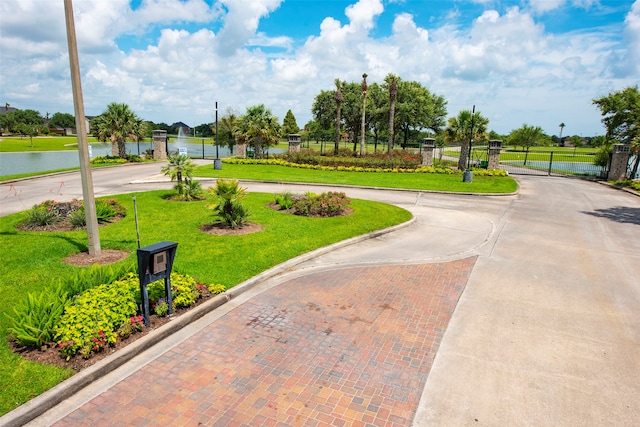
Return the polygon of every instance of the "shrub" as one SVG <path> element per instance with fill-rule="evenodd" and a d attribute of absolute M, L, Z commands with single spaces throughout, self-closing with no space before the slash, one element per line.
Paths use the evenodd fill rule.
<path fill-rule="evenodd" d="M 209 193 L 213 198 L 213 202 L 207 206 L 212 209 L 214 213 L 224 224 L 233 229 L 240 227 L 245 223 L 249 215 L 249 211 L 242 205 L 241 201 L 244 197 L 246 193 L 246 189 L 240 187 L 237 180 L 228 180 L 218 179 L 216 187 L 209 188 Z"/>
<path fill-rule="evenodd" d="M 293 206 L 294 202 L 293 195 L 289 192 L 282 192 L 284 193 L 275 194 L 274 198 L 274 202 L 281 208 L 279 209 L 287 210 L 291 209 Z"/>
<path fill-rule="evenodd" d="M 28 293 L 25 300 L 13 308 L 14 316 L 8 316 L 10 322 L 9 333 L 16 341 L 19 345 L 30 347 L 39 347 L 54 341 L 54 337 L 55 333 L 54 328 L 62 315 L 67 301 L 67 294 L 61 285 L 46 288 L 38 294 Z"/>
<path fill-rule="evenodd" d="M 169 309 L 168 304 L 164 298 L 161 298 L 155 306 L 154 309 L 155 314 L 160 317 L 165 317 L 163 316 L 167 315 Z"/>
<path fill-rule="evenodd" d="M 170 278 L 172 296 L 173 308 L 184 308 L 193 305 L 201 295 L 196 282 L 194 278 L 188 275 L 183 275 L 172 271 Z M 164 279 L 153 282 L 147 286 L 150 301 L 157 301 L 158 305 L 166 297 L 164 289 Z"/>
<path fill-rule="evenodd" d="M 116 156 L 106 155 L 104 156 L 98 156 L 94 157 L 91 161 L 91 164 L 122 164 L 127 163 L 127 159 Z"/>
<path fill-rule="evenodd" d="M 115 343 L 117 338 L 115 330 L 136 313 L 137 309 L 135 297 L 139 284 L 136 274 L 130 273 L 124 279 L 101 285 L 87 291 L 76 297 L 72 304 L 66 307 L 65 311 L 55 328 L 57 343 L 67 343 L 60 347 L 64 356 L 74 355 L 79 351 L 83 357 L 88 357 L 97 345 L 101 348 L 105 345 Z M 102 344 L 93 339 L 104 340 Z"/>
<path fill-rule="evenodd" d="M 351 201 L 343 192 L 329 192 L 318 195 L 314 195 L 306 196 L 297 200 L 293 206 L 297 215 L 308 216 L 314 216 L 329 217 L 343 215 Z"/>

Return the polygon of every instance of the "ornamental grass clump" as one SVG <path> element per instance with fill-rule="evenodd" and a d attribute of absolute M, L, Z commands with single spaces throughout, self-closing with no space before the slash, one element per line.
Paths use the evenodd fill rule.
<path fill-rule="evenodd" d="M 77 228 L 86 226 L 85 211 L 84 203 L 76 199 L 68 202 L 57 202 L 52 200 L 48 200 L 33 206 L 27 213 L 27 218 L 18 226 L 24 229 L 31 230 L 50 226 L 61 223 L 68 223 Z M 109 223 L 126 216 L 126 209 L 118 202 L 114 199 L 100 200 L 95 201 L 97 221 L 101 224 Z"/>

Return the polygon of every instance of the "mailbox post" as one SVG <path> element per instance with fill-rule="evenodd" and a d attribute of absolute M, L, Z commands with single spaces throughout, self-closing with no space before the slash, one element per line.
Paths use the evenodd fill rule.
<path fill-rule="evenodd" d="M 169 312 L 172 313 L 172 301 L 170 276 L 178 243 L 165 241 L 137 249 L 138 267 L 138 271 L 142 304 L 142 312 L 145 326 L 150 327 L 150 311 L 147 285 L 157 280 L 164 279 L 165 291 Z"/>

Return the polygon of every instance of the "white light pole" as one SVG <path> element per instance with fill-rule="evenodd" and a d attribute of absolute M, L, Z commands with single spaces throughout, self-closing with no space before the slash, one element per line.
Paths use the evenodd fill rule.
<path fill-rule="evenodd" d="M 216 158 L 214 161 L 214 169 L 216 170 L 220 170 L 221 168 L 221 160 L 219 159 L 219 155 L 218 134 L 218 104 L 216 100 L 215 105 L 215 128 L 216 136 L 215 134 L 216 142 Z"/>

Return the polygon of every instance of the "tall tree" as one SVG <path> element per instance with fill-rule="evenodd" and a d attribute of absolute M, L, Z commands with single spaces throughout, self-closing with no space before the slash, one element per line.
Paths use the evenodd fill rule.
<path fill-rule="evenodd" d="M 66 128 L 75 128 L 75 117 L 71 114 L 67 113 L 63 113 L 55 112 L 49 122 L 49 127 Z"/>
<path fill-rule="evenodd" d="M 15 110 L 15 119 L 17 123 L 22 123 L 27 125 L 42 126 L 44 122 L 44 119 L 41 114 L 37 111 L 29 109 L 23 110 Z"/>
<path fill-rule="evenodd" d="M 338 155 L 339 145 L 341 137 L 340 127 L 341 123 L 341 111 L 343 98 L 342 89 L 341 90 L 342 84 L 339 79 L 335 79 L 336 91 L 334 97 L 336 104 L 336 116 L 335 125 L 336 129 L 334 150 L 334 154 Z"/>
<path fill-rule="evenodd" d="M 369 117 L 369 125 L 374 137 L 374 148 L 377 152 L 377 146 L 378 142 L 382 137 L 382 133 L 388 128 L 388 98 L 387 94 L 380 85 L 374 82 L 368 86 L 367 108 Z"/>
<path fill-rule="evenodd" d="M 640 162 L 640 92 L 637 85 L 633 87 L 628 87 L 620 91 L 608 93 L 609 95 L 599 98 L 593 100 L 593 102 L 601 111 L 603 117 L 602 121 L 606 129 L 606 136 L 608 140 L 614 140 L 631 146 L 631 152 L 635 155 L 635 159 L 632 169 L 632 177 L 636 176 Z"/>
<path fill-rule="evenodd" d="M 461 170 L 466 169 L 469 159 L 469 145 L 472 139 L 479 142 L 488 139 L 486 134 L 489 120 L 483 116 L 479 111 L 472 114 L 472 110 L 461 110 L 457 117 L 453 117 L 449 118 L 447 127 L 445 130 L 445 140 L 449 143 L 461 143 L 461 149 L 460 156 L 457 167 Z M 473 122 L 473 135 L 471 135 L 471 126 Z"/>
<path fill-rule="evenodd" d="M 289 109 L 286 114 L 284 119 L 282 127 L 283 135 L 296 134 L 301 130 L 297 124 L 297 123 L 294 115 L 290 109 Z"/>
<path fill-rule="evenodd" d="M 221 146 L 228 146 L 232 152 L 235 145 L 235 131 L 237 130 L 239 118 L 239 113 L 234 109 L 229 107 L 225 110 L 225 114 L 219 119 L 218 128 L 218 144 Z M 215 129 L 212 127 L 213 134 L 215 137 Z"/>
<path fill-rule="evenodd" d="M 135 141 L 144 136 L 144 131 L 145 127 L 144 123 L 126 104 L 113 102 L 108 105 L 106 110 L 92 121 L 92 126 L 97 138 L 103 141 L 110 140 L 113 146 L 112 152 L 123 158 L 126 158 L 126 139 L 129 137 Z"/>
<path fill-rule="evenodd" d="M 530 147 L 540 145 L 546 145 L 550 140 L 544 133 L 540 126 L 530 126 L 525 123 L 519 128 L 512 131 L 507 139 L 508 143 L 515 146 L 520 146 L 527 151 L 526 152 L 524 164 L 526 166 L 528 154 Z"/>
<path fill-rule="evenodd" d="M 394 117 L 394 126 L 402 136 L 402 140 L 403 146 L 406 146 L 410 138 L 414 138 L 419 135 L 420 131 L 426 129 L 434 133 L 439 133 L 446 123 L 446 102 L 443 97 L 433 94 L 418 82 L 412 81 L 404 81 L 399 78 L 396 79 L 398 88 L 395 112 Z"/>
<path fill-rule="evenodd" d="M 262 157 L 262 152 L 264 148 L 277 145 L 281 135 L 281 128 L 277 117 L 272 114 L 270 109 L 266 108 L 263 104 L 248 107 L 245 114 L 238 120 L 238 124 L 234 133 L 235 137 L 239 140 L 241 140 L 254 147 L 256 159 Z"/>

